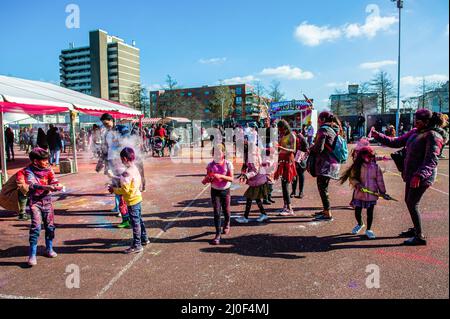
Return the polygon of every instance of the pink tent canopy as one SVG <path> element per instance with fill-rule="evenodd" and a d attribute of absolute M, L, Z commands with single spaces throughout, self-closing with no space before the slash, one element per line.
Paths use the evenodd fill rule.
<path fill-rule="evenodd" d="M 47 115 L 59 113 L 69 111 L 69 108 L 50 105 L 42 105 L 28 104 L 20 103 L 4 102 L 0 102 L 0 112 L 20 113 L 24 113 L 32 115 L 40 115 L 44 114 Z"/>

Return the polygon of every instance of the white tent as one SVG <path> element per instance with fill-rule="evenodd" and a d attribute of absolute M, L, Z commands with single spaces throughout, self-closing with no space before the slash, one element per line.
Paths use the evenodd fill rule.
<path fill-rule="evenodd" d="M 71 111 L 72 143 L 75 143 L 74 120 L 76 116 L 76 111 L 95 116 L 99 116 L 104 113 L 108 113 L 116 118 L 120 118 L 134 116 L 140 116 L 141 112 L 128 107 L 119 103 L 94 97 L 49 83 L 4 76 L 0 75 L 0 148 L 3 153 L 5 149 L 4 144 L 4 113 L 35 114 L 53 114 Z M 7 177 L 5 156 L 2 156 L 1 166 L 3 179 L 5 182 Z M 74 147 L 74 167 L 76 172 L 77 167 L 76 162 L 76 147 Z"/>

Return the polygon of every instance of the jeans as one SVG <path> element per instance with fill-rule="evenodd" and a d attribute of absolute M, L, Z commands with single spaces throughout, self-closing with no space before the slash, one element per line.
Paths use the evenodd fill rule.
<path fill-rule="evenodd" d="M 142 219 L 141 211 L 142 207 L 140 202 L 137 204 L 132 206 L 128 206 L 128 212 L 133 232 L 133 247 L 140 247 L 142 246 L 142 242 L 144 242 L 148 240 L 148 236 L 146 230 L 145 225 Z"/>
<path fill-rule="evenodd" d="M 419 208 L 419 204 L 421 199 L 423 195 L 429 187 L 428 185 L 422 185 L 417 188 L 411 188 L 407 182 L 405 192 L 405 201 L 410 214 L 414 226 L 415 232 L 418 237 L 422 235 L 422 231 L 421 218 Z"/>
<path fill-rule="evenodd" d="M 231 214 L 230 209 L 231 198 L 230 189 L 222 190 L 218 190 L 211 188 L 211 199 L 214 212 L 214 223 L 216 231 L 216 235 L 219 235 L 221 231 L 221 213 L 225 214 L 224 215 L 224 221 L 225 227 L 229 227 L 230 223 L 230 218 Z"/>
<path fill-rule="evenodd" d="M 50 150 L 50 156 L 49 160 L 50 164 L 54 164 L 59 165 L 60 157 L 60 150 L 52 149 L 54 150 Z"/>
<path fill-rule="evenodd" d="M 301 168 L 303 167 L 298 163 L 296 163 L 297 176 L 294 179 L 292 185 L 292 193 L 295 194 L 296 192 L 297 186 L 297 182 L 299 186 L 299 195 L 303 194 L 305 177 L 304 175 L 305 171 L 305 168 Z"/>
<path fill-rule="evenodd" d="M 44 224 L 45 232 L 45 236 L 46 240 L 52 240 L 55 236 L 54 213 L 51 197 L 46 197 L 41 200 L 29 200 L 29 207 L 27 207 L 28 214 L 31 215 L 31 225 L 29 234 L 29 238 L 30 246 L 34 246 L 37 245 L 40 234 L 42 221 Z"/>
<path fill-rule="evenodd" d="M 282 191 L 284 203 L 286 205 L 290 205 L 291 203 L 289 194 L 288 189 L 288 181 L 283 178 L 281 179 L 282 187 Z"/>
<path fill-rule="evenodd" d="M 11 158 L 11 154 L 13 160 L 15 156 L 14 151 L 14 144 L 12 143 L 6 143 L 6 145 L 7 159 L 10 160 Z"/>
<path fill-rule="evenodd" d="M 317 184 L 323 207 L 324 210 L 330 210 L 330 205 L 328 189 L 330 178 L 325 176 L 318 176 L 317 179 Z"/>

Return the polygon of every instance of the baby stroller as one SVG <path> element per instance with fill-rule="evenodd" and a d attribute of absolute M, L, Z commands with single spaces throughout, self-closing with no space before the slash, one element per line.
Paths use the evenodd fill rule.
<path fill-rule="evenodd" d="M 162 138 L 157 136 L 158 137 L 153 137 L 152 142 L 152 155 L 154 158 L 156 153 L 157 154 L 159 158 L 163 156 L 163 142 Z"/>

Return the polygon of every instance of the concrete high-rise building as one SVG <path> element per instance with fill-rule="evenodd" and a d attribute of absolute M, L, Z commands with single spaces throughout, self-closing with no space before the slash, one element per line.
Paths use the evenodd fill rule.
<path fill-rule="evenodd" d="M 130 92 L 133 86 L 140 85 L 140 50 L 133 45 L 128 45 L 121 39 L 115 36 L 111 36 L 102 30 L 90 31 L 89 38 L 89 46 L 79 47 L 74 47 L 73 42 L 68 49 L 61 50 L 60 61 L 60 72 L 61 86 L 97 97 L 111 100 L 126 104 L 131 102 Z"/>
<path fill-rule="evenodd" d="M 348 86 L 348 93 L 338 94 L 333 94 L 330 96 L 331 106 L 331 111 L 338 116 L 342 116 L 357 115 L 361 113 L 368 114 L 378 114 L 378 94 L 374 93 L 359 93 L 359 85 L 354 84 Z"/>

